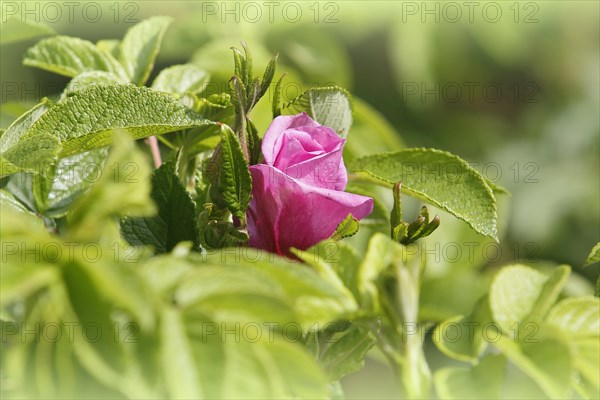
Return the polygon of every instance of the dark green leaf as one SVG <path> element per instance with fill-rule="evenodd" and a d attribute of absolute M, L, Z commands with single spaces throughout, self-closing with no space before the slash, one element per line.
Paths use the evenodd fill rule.
<path fill-rule="evenodd" d="M 245 158 L 239 141 L 231 129 L 224 125 L 221 125 L 221 153 L 220 182 L 219 187 L 225 201 L 230 212 L 234 215 L 240 218 L 244 218 L 246 210 L 251 199 L 252 183 L 252 179 L 248 168 L 248 164 Z"/>
<path fill-rule="evenodd" d="M 195 215 L 195 205 L 190 195 L 183 186 L 176 175 L 174 163 L 169 162 L 164 164 L 154 172 L 152 179 L 152 188 L 151 197 L 158 209 L 157 215 L 151 217 L 135 218 L 125 218 L 121 223 L 121 231 L 125 239 L 132 245 L 144 245 L 153 246 L 157 253 L 163 253 L 171 251 L 181 241 L 191 241 L 196 249 L 199 245 L 198 232 Z"/>
<path fill-rule="evenodd" d="M 359 224 L 357 219 L 352 216 L 350 213 L 338 226 L 331 236 L 331 239 L 336 240 L 340 240 L 354 235 L 358 232 L 359 228 Z"/>

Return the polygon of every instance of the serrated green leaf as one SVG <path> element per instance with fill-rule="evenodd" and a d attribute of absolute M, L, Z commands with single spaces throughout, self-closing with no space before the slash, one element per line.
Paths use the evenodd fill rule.
<path fill-rule="evenodd" d="M 272 112 L 273 118 L 275 118 L 280 115 L 281 115 L 281 96 L 282 86 L 283 80 L 285 76 L 285 72 L 279 79 L 274 89 L 272 101 Z"/>
<path fill-rule="evenodd" d="M 352 124 L 352 112 L 350 102 L 350 95 L 344 89 L 337 87 L 315 87 L 307 90 L 298 97 L 283 106 L 282 111 L 285 114 L 296 114 L 302 112 L 306 112 L 309 116 L 320 124 L 331 128 L 341 136 L 346 137 Z"/>
<path fill-rule="evenodd" d="M 111 141 L 113 131 L 120 129 L 126 131 L 132 137 L 137 139 L 173 131 L 212 124 L 212 122 L 203 118 L 177 101 L 172 96 L 144 87 L 137 87 L 128 84 L 116 85 L 95 85 L 79 91 L 60 101 L 34 123 L 22 138 L 35 139 L 41 135 L 50 133 L 61 142 L 60 157 L 66 157 L 109 145 Z"/>
<path fill-rule="evenodd" d="M 0 24 L 0 44 L 4 45 L 5 44 L 28 40 L 43 36 L 54 35 L 56 31 L 45 25 L 22 20 L 21 18 L 9 17 Z"/>
<path fill-rule="evenodd" d="M 458 218 L 468 223 L 473 229 L 482 234 L 494 238 L 497 242 L 497 218 L 495 197 L 483 177 L 463 160 L 449 153 L 432 149 L 414 148 L 391 153 L 384 153 L 360 158 L 350 163 L 349 169 L 354 172 L 361 172 L 378 182 L 383 183 L 390 187 L 401 180 L 403 192 L 437 206 L 449 212 Z"/>
<path fill-rule="evenodd" d="M 234 215 L 240 218 L 244 218 L 246 210 L 251 199 L 252 181 L 247 161 L 245 158 L 239 141 L 231 129 L 223 125 L 221 131 L 221 155 L 220 178 L 219 188 L 230 212 Z"/>
<path fill-rule="evenodd" d="M 275 55 L 269 62 L 266 68 L 261 81 L 260 86 L 260 98 L 266 93 L 270 86 L 274 76 L 276 70 L 278 55 Z"/>
<path fill-rule="evenodd" d="M 590 265 L 600 261 L 600 242 L 598 242 L 590 252 L 585 262 L 584 261 L 584 266 Z"/>
<path fill-rule="evenodd" d="M 126 77 L 125 72 L 116 59 L 110 54 L 99 49 L 91 42 L 77 38 L 65 36 L 56 36 L 41 41 L 27 51 L 23 63 L 28 66 L 36 67 L 69 77 L 74 77 L 80 73 L 92 71 L 103 71 L 110 72 L 120 77 Z"/>
<path fill-rule="evenodd" d="M 340 240 L 354 235 L 358 232 L 359 228 L 359 224 L 357 219 L 352 216 L 350 213 L 338 226 L 331 236 L 331 239 L 336 240 Z"/>
<path fill-rule="evenodd" d="M 157 16 L 145 20 L 137 24 L 128 30 L 123 39 L 120 45 L 120 55 L 119 59 L 127 75 L 134 84 L 138 85 L 143 85 L 147 80 L 153 68 L 155 59 L 159 51 L 161 42 L 166 31 L 173 19 L 171 17 Z"/>
<path fill-rule="evenodd" d="M 204 89 L 209 80 L 210 76 L 206 71 L 200 69 L 192 64 L 185 64 L 181 65 L 176 65 L 163 69 L 153 81 L 152 88 L 158 90 L 176 94 L 183 94 L 187 92 L 198 93 Z"/>
<path fill-rule="evenodd" d="M 121 231 L 125 239 L 132 245 L 142 245 L 153 246 L 157 253 L 163 253 L 171 251 L 179 242 L 186 241 L 192 242 L 195 249 L 199 247 L 198 231 L 195 214 L 195 205 L 190 195 L 182 185 L 175 172 L 175 166 L 173 162 L 164 164 L 154 172 L 152 179 L 152 188 L 151 197 L 158 209 L 157 215 L 151 217 L 137 218 L 126 218 L 121 221 Z"/>
<path fill-rule="evenodd" d="M 344 376 L 359 371 L 364 365 L 364 361 L 367 353 L 375 343 L 375 339 L 371 333 L 367 330 L 359 327 L 352 327 L 340 337 L 335 339 L 335 342 L 328 347 L 319 358 L 320 363 L 329 376 L 330 381 L 336 381 Z"/>

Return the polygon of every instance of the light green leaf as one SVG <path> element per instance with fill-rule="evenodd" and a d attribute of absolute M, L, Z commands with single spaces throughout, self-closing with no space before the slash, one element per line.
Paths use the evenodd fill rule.
<path fill-rule="evenodd" d="M 548 324 L 554 325 L 568 332 L 570 337 L 574 339 L 576 338 L 595 337 L 600 336 L 600 299 L 590 296 L 576 298 L 568 298 L 561 301 L 554 306 L 550 311 L 546 320 Z"/>
<path fill-rule="evenodd" d="M 163 368 L 166 387 L 172 398 L 202 398 L 201 384 L 198 373 L 198 365 L 193 357 L 192 344 L 187 334 L 185 324 L 179 311 L 167 308 L 162 312 L 160 327 L 162 347 L 161 348 L 161 364 L 167 366 L 177 366 L 177 368 Z"/>
<path fill-rule="evenodd" d="M 329 377 L 330 381 L 336 381 L 344 376 L 359 371 L 364 365 L 364 361 L 367 353 L 375 343 L 375 339 L 371 333 L 367 330 L 359 327 L 353 327 L 348 330 L 340 337 L 336 337 L 334 342 L 327 348 L 319 358 L 320 364 L 327 373 Z"/>
<path fill-rule="evenodd" d="M 98 85 L 123 84 L 127 82 L 120 77 L 109 72 L 101 71 L 90 71 L 79 74 L 70 81 L 65 88 L 61 96 L 61 100 L 71 95 L 75 92 L 91 85 Z"/>
<path fill-rule="evenodd" d="M 403 247 L 399 244 L 393 241 L 386 235 L 377 232 L 369 241 L 367 251 L 357 272 L 357 289 L 360 294 L 359 301 L 362 307 L 368 310 L 378 311 L 380 306 L 379 295 L 379 291 L 375 281 L 379 278 L 380 274 L 390 267 L 394 261 L 401 260 L 403 256 Z"/>
<path fill-rule="evenodd" d="M 167 28 L 172 21 L 172 17 L 156 16 L 145 20 L 137 24 L 128 30 L 123 39 L 120 45 L 120 55 L 119 59 L 131 81 L 137 85 L 143 85 L 147 80 L 153 68 L 155 59 L 159 51 L 161 42 Z"/>
<path fill-rule="evenodd" d="M 47 168 L 43 174 L 33 175 L 33 191 L 36 200 L 37 210 L 48 217 L 57 218 L 65 215 L 71 204 L 100 179 L 101 171 L 108 153 L 107 148 L 102 148 L 65 158 L 60 160 L 55 168 Z"/>
<path fill-rule="evenodd" d="M 0 138 L 0 153 L 3 153 L 16 144 L 25 133 L 33 124 L 36 121 L 51 107 L 52 103 L 45 97 L 41 102 L 23 114 L 11 124 Z"/>
<path fill-rule="evenodd" d="M 174 297 L 181 306 L 192 306 L 196 309 L 202 309 L 205 315 L 212 315 L 214 320 L 240 321 L 241 316 L 247 316 L 242 320 L 260 321 L 269 316 L 264 310 L 271 309 L 271 315 L 277 321 L 277 316 L 285 318 L 284 309 L 292 310 L 294 318 L 302 329 L 307 329 L 315 324 L 323 325 L 349 315 L 357 309 L 356 304 L 346 291 L 323 278 L 315 271 L 298 262 L 291 262 L 264 251 L 247 248 L 230 248 L 207 256 L 203 265 L 186 278 L 177 291 Z M 262 310 L 261 314 L 255 311 Z"/>
<path fill-rule="evenodd" d="M 110 54 L 117 59 L 118 59 L 120 52 L 120 45 L 121 41 L 116 39 L 102 39 L 104 40 L 99 40 L 96 44 L 99 50 Z"/>
<path fill-rule="evenodd" d="M 212 123 L 181 104 L 170 95 L 147 88 L 125 84 L 121 85 L 116 84 L 104 86 L 95 85 L 79 91 L 60 101 L 34 123 L 23 137 L 35 139 L 41 135 L 50 133 L 60 141 L 61 146 L 60 157 L 66 157 L 109 145 L 111 141 L 113 131 L 119 129 L 125 130 L 132 137 L 136 139 L 188 128 L 207 125 Z"/>
<path fill-rule="evenodd" d="M 590 398 L 597 398 L 600 393 L 600 381 L 597 376 L 600 376 L 600 339 L 597 334 L 594 337 L 582 338 L 575 340 L 569 342 L 572 352 L 572 358 L 576 369 L 579 373 L 593 389 Z"/>
<path fill-rule="evenodd" d="M 525 374 L 532 379 L 547 396 L 554 399 L 570 398 L 569 389 L 573 371 L 573 363 L 568 344 L 568 340 L 563 334 L 549 326 L 541 326 L 536 335 L 529 340 L 525 341 L 520 345 L 512 339 L 502 335 L 493 343 L 510 361 Z M 512 393 L 517 394 L 522 393 L 519 388 L 512 387 Z"/>
<path fill-rule="evenodd" d="M 484 328 L 490 325 L 491 317 L 488 300 L 485 296 L 477 302 L 472 313 L 465 317 L 458 316 L 447 320 L 437 326 L 433 335 L 433 341 L 443 353 L 457 360 L 475 363 L 486 347 Z"/>
<path fill-rule="evenodd" d="M 496 276 L 490 288 L 489 295 L 490 307 L 494 321 L 498 323 L 503 330 L 507 332 L 514 328 L 514 324 L 519 323 L 524 320 L 532 312 L 546 282 L 548 278 L 543 274 L 531 268 L 520 265 L 514 265 L 502 268 Z"/>
<path fill-rule="evenodd" d="M 186 241 L 193 242 L 195 249 L 199 247 L 197 227 L 194 202 L 189 194 L 180 182 L 175 172 L 174 162 L 164 163 L 153 175 L 151 198 L 158 208 L 157 216 L 138 218 L 126 218 L 121 221 L 121 231 L 125 239 L 132 245 L 152 245 L 157 253 L 163 253 L 171 251 L 179 242 Z"/>
<path fill-rule="evenodd" d="M 584 261 L 584 266 L 590 265 L 600 261 L 600 242 L 598 242 L 590 252 L 585 262 Z"/>
<path fill-rule="evenodd" d="M 463 160 L 453 154 L 433 149 L 415 148 L 389 153 L 385 153 L 363 157 L 351 162 L 349 169 L 354 172 L 362 172 L 376 181 L 391 187 L 401 180 L 403 192 L 439 207 L 468 223 L 473 229 L 482 234 L 498 240 L 497 233 L 497 223 L 496 202 L 492 191 L 483 177 Z"/>
<path fill-rule="evenodd" d="M 47 133 L 41 133 L 34 137 L 23 137 L 17 144 L 5 151 L 0 156 L 0 176 L 4 176 L 23 171 L 38 173 L 48 165 L 52 163 L 58 154 L 60 146 L 59 142 L 57 138 Z"/>
<path fill-rule="evenodd" d="M 315 87 L 307 90 L 298 97 L 284 105 L 282 109 L 282 114 L 296 114 L 302 112 L 306 112 L 309 116 L 320 124 L 331 128 L 341 136 L 346 137 L 352 124 L 352 112 L 350 102 L 350 94 L 345 90 L 338 87 Z"/>
<path fill-rule="evenodd" d="M 28 214 L 34 216 L 34 214 L 32 213 L 20 202 L 9 192 L 3 189 L 0 189 L 0 207 L 7 207 L 7 211 L 9 209 L 22 213 Z"/>
<path fill-rule="evenodd" d="M 356 276 L 360 262 L 360 259 L 352 247 L 345 243 L 327 239 L 304 251 L 293 248 L 292 252 L 307 264 L 312 266 L 322 278 L 336 287 L 337 289 L 346 294 L 347 298 L 354 303 L 359 296 L 357 288 Z"/>
<path fill-rule="evenodd" d="M 43 263 L 33 264 L 16 263 L 7 259 L 5 254 L 2 268 L 0 270 L 0 301 L 4 307 L 16 301 L 22 301 L 30 296 L 37 291 L 47 287 L 58 281 L 60 276 L 59 271 L 47 264 Z M 14 250 L 6 243 L 4 243 L 5 247 L 4 252 Z"/>
<path fill-rule="evenodd" d="M 55 33 L 53 29 L 45 25 L 22 20 L 22 18 L 8 17 L 0 23 L 0 44 L 4 45 L 5 44 L 28 40 L 43 36 L 54 35 Z"/>
<path fill-rule="evenodd" d="M 186 92 L 197 93 L 202 91 L 208 82 L 210 77 L 208 73 L 191 64 L 184 64 L 182 65 L 176 65 L 163 69 L 153 81 L 152 88 L 158 90 L 176 94 L 185 94 Z"/>
<path fill-rule="evenodd" d="M 104 52 L 99 49 L 91 42 L 77 38 L 65 36 L 57 36 L 40 41 L 27 51 L 23 63 L 28 66 L 36 67 L 69 77 L 74 77 L 80 73 L 92 71 L 105 71 L 121 77 L 126 77 L 125 72 L 118 62 L 111 54 Z"/>
<path fill-rule="evenodd" d="M 570 273 L 570 267 L 563 265 L 553 269 L 551 274 L 547 279 L 532 310 L 526 318 L 526 321 L 531 322 L 538 323 L 542 321 L 561 293 L 562 290 L 566 283 Z"/>
<path fill-rule="evenodd" d="M 493 320 L 499 324 L 503 331 L 524 333 L 522 329 L 517 330 L 518 324 L 525 322 L 538 324 L 543 318 L 557 298 L 566 281 L 570 270 L 565 266 L 555 269 L 550 277 L 528 267 L 520 265 L 513 265 L 501 269 L 492 282 L 489 293 L 489 299 Z"/>
<path fill-rule="evenodd" d="M 246 210 L 251 199 L 252 183 L 252 179 L 249 170 L 248 164 L 245 158 L 239 141 L 233 131 L 223 124 L 221 131 L 221 153 L 220 180 L 219 184 L 221 192 L 229 210 L 232 214 L 240 218 L 244 218 Z"/>
<path fill-rule="evenodd" d="M 267 399 L 327 398 L 327 383 L 323 373 L 312 357 L 300 346 L 274 332 L 269 332 L 267 327 L 252 325 L 250 330 L 246 324 L 228 328 L 217 322 L 201 321 L 190 316 L 187 320 L 187 331 L 198 373 L 197 378 L 201 383 L 205 398 L 238 399 L 244 398 Z"/>
<path fill-rule="evenodd" d="M 500 355 L 488 355 L 477 365 L 470 369 L 458 368 L 444 368 L 437 371 L 434 376 L 434 381 L 437 393 L 440 399 L 454 399 L 458 400 L 469 399 L 498 399 L 502 398 L 502 388 L 505 378 L 505 370 L 507 366 L 506 358 Z"/>
<path fill-rule="evenodd" d="M 85 195 L 79 198 L 71 208 L 69 215 L 69 232 L 72 237 L 84 241 L 96 241 L 104 233 L 101 228 L 106 225 L 112 225 L 114 217 L 135 216 L 141 217 L 151 215 L 156 211 L 154 205 L 150 200 L 150 167 L 144 154 L 136 147 L 134 142 L 124 133 L 119 132 L 114 138 L 114 142 L 99 179 Z"/>

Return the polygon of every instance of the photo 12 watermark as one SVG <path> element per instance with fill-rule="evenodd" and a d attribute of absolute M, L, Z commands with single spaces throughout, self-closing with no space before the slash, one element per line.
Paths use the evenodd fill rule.
<path fill-rule="evenodd" d="M 134 24 L 140 22 L 138 15 L 140 8 L 140 2 L 128 1 L 1 1 L 0 6 L 1 22 L 5 23 L 11 18 L 16 18 L 22 22 L 30 22 L 51 24 L 56 23 L 72 23 L 81 22 L 94 24 L 99 23 L 117 23 Z"/>

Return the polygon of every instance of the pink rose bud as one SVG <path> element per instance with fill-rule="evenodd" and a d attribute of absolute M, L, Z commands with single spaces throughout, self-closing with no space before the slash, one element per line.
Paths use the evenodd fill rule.
<path fill-rule="evenodd" d="M 275 118 L 265 134 L 262 144 L 262 148 L 265 164 L 250 166 L 252 178 L 252 198 L 247 213 L 249 244 L 253 247 L 262 249 L 282 255 L 288 255 L 290 246 L 304 250 L 331 236 L 341 221 L 349 214 L 360 220 L 370 214 L 373 208 L 373 200 L 368 197 L 344 192 L 347 182 L 347 172 L 343 162 L 342 153 L 345 140 L 337 135 L 331 128 L 318 124 L 305 113 L 291 116 L 280 116 Z"/>

